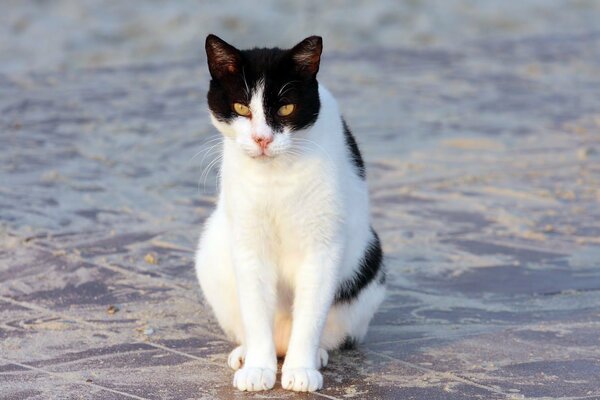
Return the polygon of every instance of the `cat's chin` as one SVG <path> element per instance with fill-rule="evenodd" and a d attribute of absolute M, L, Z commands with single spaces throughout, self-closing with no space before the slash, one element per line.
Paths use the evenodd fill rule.
<path fill-rule="evenodd" d="M 277 153 L 268 153 L 250 152 L 246 152 L 247 155 L 254 160 L 265 162 L 273 160 L 286 153 L 275 152 Z"/>
<path fill-rule="evenodd" d="M 276 158 L 276 155 L 258 154 L 259 155 L 253 154 L 255 155 L 249 155 L 252 159 L 263 162 L 266 162 L 272 160 Z"/>
<path fill-rule="evenodd" d="M 240 149 L 243 154 L 249 158 L 259 161 L 268 161 L 276 158 L 279 154 L 278 152 L 274 154 L 269 152 L 267 153 L 262 152 L 258 150 L 250 148 L 251 149 L 245 148 L 244 147 L 246 146 L 240 146 Z"/>

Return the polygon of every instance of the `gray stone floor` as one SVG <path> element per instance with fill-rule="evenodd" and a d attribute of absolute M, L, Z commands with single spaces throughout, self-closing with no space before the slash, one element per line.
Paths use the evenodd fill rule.
<path fill-rule="evenodd" d="M 338 98 L 367 159 L 374 223 L 381 235 L 389 269 L 389 296 L 372 324 L 367 340 L 355 350 L 332 354 L 324 374 L 325 390 L 299 398 L 360 399 L 600 399 L 600 31 L 557 32 L 543 31 L 512 37 L 488 37 L 431 47 L 405 46 L 330 51 L 324 55 L 321 79 Z M 208 78 L 204 59 L 40 72 L 0 73 L 0 399 L 139 398 L 143 399 L 284 398 L 297 396 L 279 389 L 255 395 L 234 392 L 225 359 L 231 349 L 199 293 L 192 266 L 193 250 L 203 222 L 213 206 L 216 189 L 216 168 L 210 167 L 218 149 L 209 140 L 217 137 L 207 118 L 205 96 Z"/>

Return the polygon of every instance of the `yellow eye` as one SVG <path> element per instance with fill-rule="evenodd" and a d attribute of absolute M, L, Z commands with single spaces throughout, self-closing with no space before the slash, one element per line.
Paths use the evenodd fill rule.
<path fill-rule="evenodd" d="M 247 106 L 240 103 L 234 103 L 233 105 L 234 111 L 238 114 L 242 116 L 248 116 L 251 114 L 250 110 Z"/>
<path fill-rule="evenodd" d="M 295 105 L 293 104 L 287 104 L 282 106 L 281 106 L 277 112 L 279 116 L 288 116 L 294 111 L 295 107 Z"/>

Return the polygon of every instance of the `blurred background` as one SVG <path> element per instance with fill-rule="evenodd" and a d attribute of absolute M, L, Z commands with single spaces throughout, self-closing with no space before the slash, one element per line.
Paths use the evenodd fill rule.
<path fill-rule="evenodd" d="M 346 51 L 372 47 L 418 47 L 451 46 L 471 40 L 510 38 L 539 34 L 551 31 L 555 34 L 584 32 L 597 28 L 600 2 L 593 0 L 539 0 L 509 1 L 447 0 L 387 0 L 383 1 L 355 0 L 308 1 L 268 0 L 259 2 L 223 1 L 177 1 L 27 0 L 2 0 L 0 18 L 0 72 L 21 72 L 31 70 L 52 70 L 183 60 L 203 56 L 203 38 L 209 33 L 215 33 L 241 48 L 259 45 L 287 47 L 310 34 L 319 34 L 325 38 L 326 53 L 332 50 Z"/>

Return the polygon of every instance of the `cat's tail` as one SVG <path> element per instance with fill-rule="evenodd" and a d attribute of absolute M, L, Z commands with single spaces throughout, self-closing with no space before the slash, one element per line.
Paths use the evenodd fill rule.
<path fill-rule="evenodd" d="M 277 313 L 275 319 L 274 334 L 273 332 L 277 357 L 283 357 L 286 355 L 289 343 L 291 333 L 292 325 L 292 318 L 290 314 Z"/>

